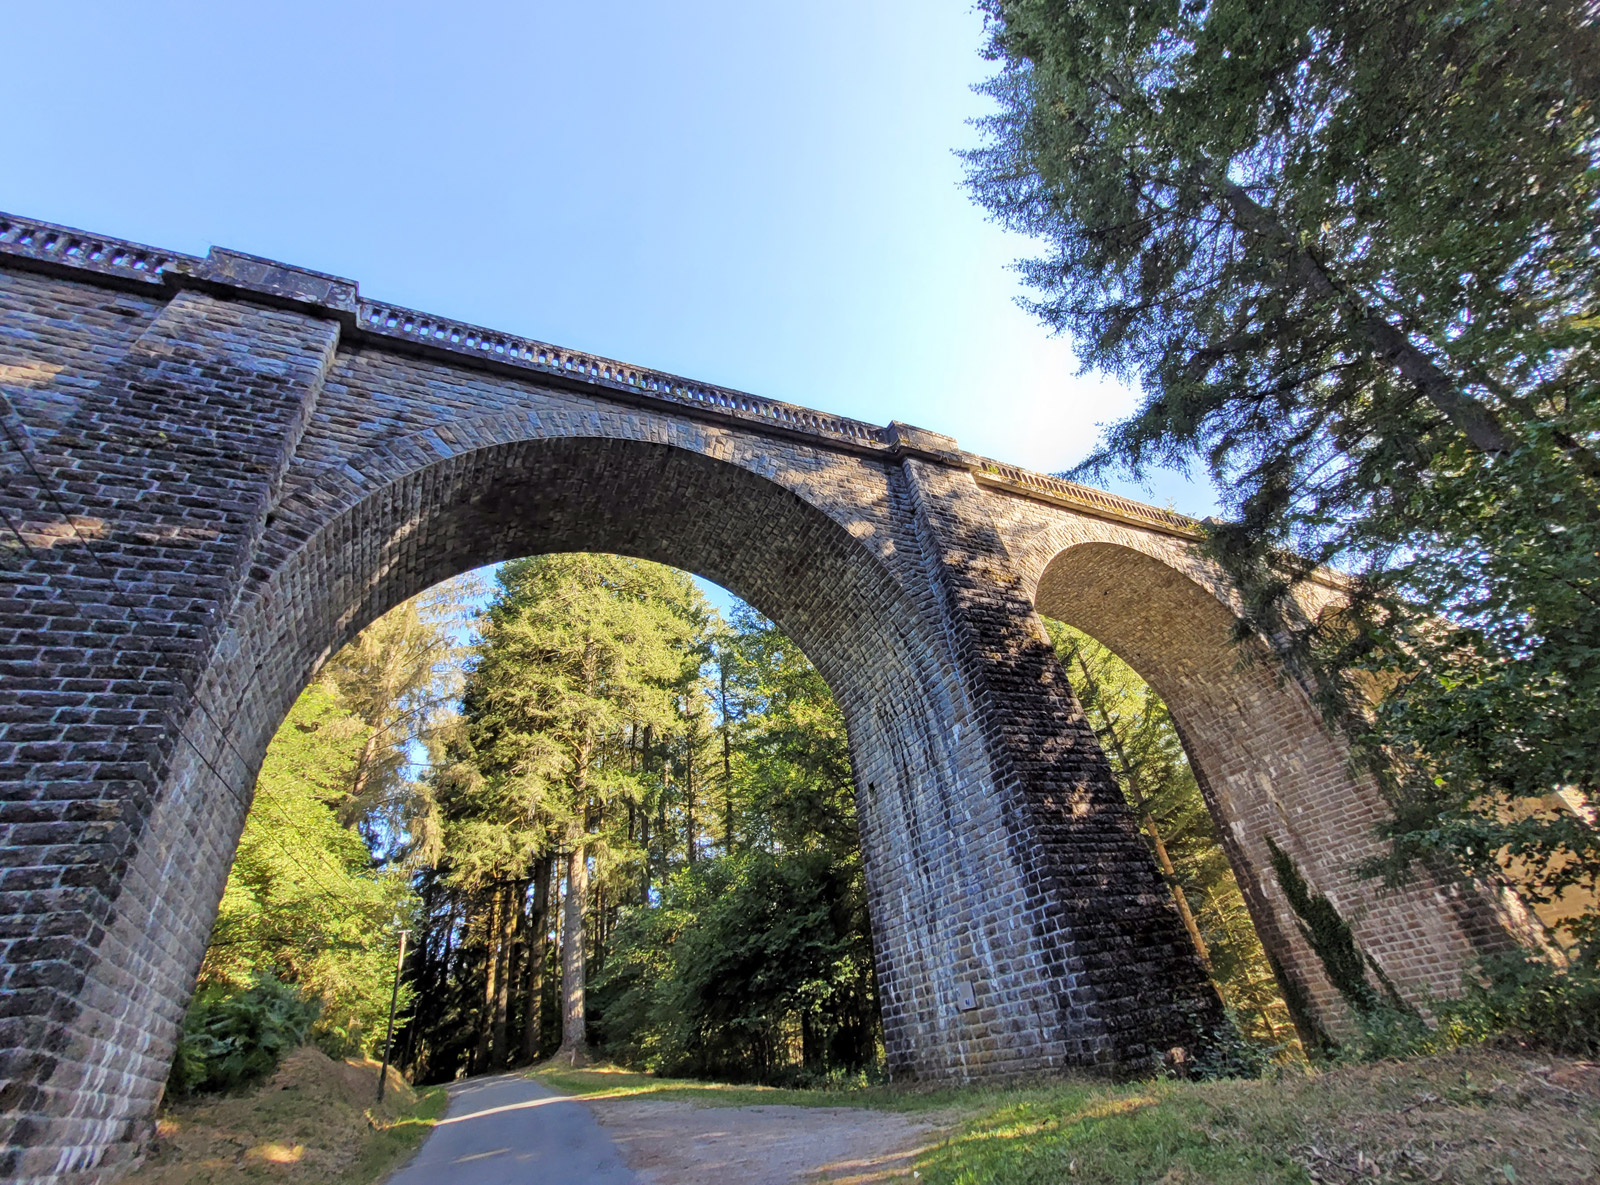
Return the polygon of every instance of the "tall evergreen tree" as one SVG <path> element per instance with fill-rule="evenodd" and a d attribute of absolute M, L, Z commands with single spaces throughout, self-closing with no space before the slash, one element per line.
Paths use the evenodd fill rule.
<path fill-rule="evenodd" d="M 438 737 L 433 787 L 440 819 L 438 858 L 421 876 L 423 922 L 411 979 L 419 998 L 407 1062 L 429 1081 L 553 1054 L 579 1061 L 595 1045 L 628 1062 L 763 1080 L 861 1070 L 877 1057 L 878 1020 L 847 743 L 841 714 L 820 677 L 790 640 L 746 608 L 724 625 L 682 573 L 618 556 L 544 556 L 503 566 L 463 694 L 460 720 Z"/>
<path fill-rule="evenodd" d="M 374 850 L 429 844 L 432 832 L 424 786 L 408 775 L 416 743 L 424 743 L 449 715 L 460 692 L 464 649 L 455 635 L 462 624 L 466 605 L 482 593 L 480 581 L 471 574 L 446 582 L 401 604 L 374 622 L 328 661 L 320 676 L 336 689 L 340 702 L 367 730 L 345 798 L 339 805 L 340 819 L 357 826 Z"/>
<path fill-rule="evenodd" d="M 774 1082 L 861 1071 L 878 1057 L 879 1026 L 870 933 L 843 716 L 816 669 L 773 624 L 741 605 L 708 662 L 701 695 L 716 713 L 718 734 L 705 747 L 721 764 L 725 840 L 716 856 L 676 862 L 654 897 L 623 912 L 596 995 L 604 1004 L 603 1040 L 611 1055 L 632 1064 L 668 1071 Z M 726 842 L 729 817 L 738 819 L 737 844 Z M 693 721 L 685 720 L 687 736 L 698 735 Z"/>
<path fill-rule="evenodd" d="M 561 920 L 561 1050 L 576 1060 L 586 1051 L 586 967 L 590 954 L 591 866 L 608 855 L 607 814 L 613 805 L 644 806 L 646 796 L 627 743 L 641 724 L 668 732 L 674 717 L 674 692 L 698 661 L 694 639 L 707 614 L 687 577 L 657 565 L 610 555 L 546 555 L 506 564 L 499 570 L 497 595 L 486 613 L 477 662 L 469 674 L 462 700 L 462 719 L 438 782 L 446 833 L 440 867 L 455 885 L 476 890 L 485 956 L 480 1065 L 502 1064 L 510 1054 L 507 1025 L 511 971 L 508 960 L 535 862 L 552 851 L 560 854 L 564 884 Z M 537 1022 L 530 1009 L 523 1026 Z"/>

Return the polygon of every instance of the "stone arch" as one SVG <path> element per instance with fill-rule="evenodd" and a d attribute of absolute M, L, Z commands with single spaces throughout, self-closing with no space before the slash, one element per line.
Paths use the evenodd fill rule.
<path fill-rule="evenodd" d="M 890 1063 L 897 1072 L 946 1078 L 1001 1078 L 1077 1067 L 1144 1068 L 1174 1045 L 1202 1043 L 1221 1010 L 1032 610 L 1047 567 L 1082 604 L 1080 622 L 1109 641 L 1116 614 L 1078 593 L 1149 576 L 1131 560 L 1099 573 L 1073 545 L 1115 542 L 1187 576 L 1225 604 L 1226 592 L 1192 559 L 1177 518 L 966 455 L 951 439 L 898 423 L 879 428 L 361 298 L 354 282 L 221 250 L 202 260 L 7 217 L 0 229 L 0 294 L 19 331 L 0 341 L 7 362 L 63 378 L 42 396 L 26 390 L 4 418 L 24 473 L 0 485 L 8 595 L 0 774 L 13 809 L 0 824 L 9 925 L 0 999 L 17 1023 L 0 1065 L 13 1106 L 0 1121 L 0 1173 L 42 1182 L 90 1181 L 129 1159 L 147 1127 L 268 737 L 319 661 L 387 607 L 456 571 L 507 556 L 554 549 L 606 549 L 677 564 L 722 582 L 774 617 L 806 649 L 840 698 L 850 730 Z M 1399 982 L 1442 981 L 1464 963 L 1465 905 L 1451 918 L 1426 893 L 1372 903 L 1308 855 L 1319 889 L 1366 909 L 1357 929 Z M 1327 830 L 1270 779 L 1303 849 L 1321 849 Z M 1321 761 L 1331 797 L 1362 804 L 1368 791 Z M 1152 646 L 1145 673 L 1178 652 Z"/>
<path fill-rule="evenodd" d="M 1349 745 L 1327 726 L 1302 685 L 1284 673 L 1260 638 L 1236 642 L 1232 589 L 1186 542 L 1116 528 L 1111 538 L 1075 540 L 1051 556 L 1038 573 L 1034 599 L 1039 612 L 1066 622 L 1099 640 L 1135 669 L 1167 702 L 1264 946 L 1285 989 L 1302 1028 L 1313 1018 L 1336 1031 L 1348 1025 L 1348 1010 L 1304 937 L 1271 867 L 1268 838 L 1291 856 L 1315 890 L 1327 896 L 1351 925 L 1362 949 L 1405 998 L 1416 1003 L 1459 990 L 1459 972 L 1483 942 L 1500 933 L 1484 924 L 1483 902 L 1421 878 L 1403 891 L 1385 892 L 1355 874 L 1356 864 L 1379 850 L 1375 831 L 1385 809 L 1376 784 L 1351 766 Z"/>
<path fill-rule="evenodd" d="M 721 456 L 646 439 L 560 433 L 465 447 L 446 458 L 411 441 L 356 470 L 327 471 L 281 498 L 259 552 L 269 558 L 238 605 L 198 697 L 205 706 L 189 730 L 211 740 L 209 763 L 184 753 L 149 826 L 150 914 L 181 951 L 174 973 L 150 979 L 151 1003 L 174 1024 L 194 978 L 264 750 L 291 704 L 322 661 L 388 608 L 454 574 L 498 560 L 548 552 L 609 551 L 671 564 L 725 585 L 778 623 L 814 661 L 839 700 L 848 725 L 891 1068 L 900 1074 L 946 1076 L 994 1056 L 995 1040 L 960 1009 L 955 973 L 966 964 L 994 964 L 1004 957 L 985 948 L 993 928 L 952 929 L 934 903 L 981 897 L 1005 852 L 964 841 L 948 817 L 970 782 L 975 738 L 966 740 L 939 723 L 971 714 L 957 706 L 964 695 L 914 604 L 867 542 L 784 483 Z M 1028 1039 L 1042 1045 L 1059 1040 L 1059 1024 L 1048 1021 Z M 231 796 L 216 793 L 218 770 L 229 777 Z M 1030 1057 L 1029 1041 L 1019 1040 L 1007 1055 Z"/>

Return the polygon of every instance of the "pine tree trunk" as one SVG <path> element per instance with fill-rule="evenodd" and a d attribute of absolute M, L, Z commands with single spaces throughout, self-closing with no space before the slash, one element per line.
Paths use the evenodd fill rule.
<path fill-rule="evenodd" d="M 670 832 L 667 821 L 666 799 L 670 784 L 670 771 L 664 759 L 657 817 L 657 828 L 660 844 L 660 883 L 665 885 L 670 875 Z"/>
<path fill-rule="evenodd" d="M 534 862 L 534 887 L 528 922 L 527 959 L 523 983 L 524 1013 L 525 1020 L 522 1038 L 522 1061 L 529 1064 L 537 1060 L 542 1041 L 542 1012 L 549 890 L 553 860 L 549 854 L 538 857 Z"/>
<path fill-rule="evenodd" d="M 478 1073 L 486 1070 L 490 1065 L 492 1033 L 492 1023 L 496 986 L 499 892 L 494 890 L 489 896 L 485 907 L 484 930 L 485 948 L 484 993 L 479 1026 L 479 1040 L 474 1055 L 474 1068 Z"/>
<path fill-rule="evenodd" d="M 686 863 L 692 867 L 696 860 L 695 842 L 694 791 L 694 759 L 693 736 L 686 736 L 685 769 L 685 786 L 684 793 L 686 824 Z"/>
<path fill-rule="evenodd" d="M 380 730 L 373 727 L 363 745 L 362 751 L 357 762 L 349 793 L 349 802 L 358 803 L 363 799 L 370 778 L 372 766 L 376 758 L 379 745 Z"/>
<path fill-rule="evenodd" d="M 733 855 L 735 842 L 735 827 L 733 785 L 731 770 L 731 749 L 727 697 L 727 672 L 725 655 L 719 655 L 719 664 L 722 754 L 724 770 L 725 816 L 725 835 L 724 850 L 727 855 Z"/>
<path fill-rule="evenodd" d="M 1194 945 L 1201 963 L 1209 973 L 1211 969 L 1209 951 L 1181 886 L 1177 881 L 1177 875 L 1153 816 L 1146 809 L 1143 813 L 1143 822 L 1151 838 L 1160 867 L 1169 881 L 1177 908 Z"/>
<path fill-rule="evenodd" d="M 584 911 L 587 894 L 587 871 L 584 835 L 580 832 L 570 837 L 571 848 L 567 860 L 567 889 L 563 912 L 562 963 L 563 1026 L 560 1055 L 574 1065 L 584 1060 L 586 1040 L 585 1025 L 585 951 L 586 922 Z"/>
<path fill-rule="evenodd" d="M 501 902 L 499 911 L 496 980 L 491 1048 L 491 1068 L 503 1067 L 509 1060 L 509 1050 L 507 1042 L 511 973 L 510 961 L 514 921 L 514 884 L 508 883 L 500 889 Z"/>
<path fill-rule="evenodd" d="M 586 983 L 585 943 L 586 939 L 585 910 L 588 904 L 588 873 L 586 859 L 586 846 L 591 823 L 591 807 L 587 784 L 595 736 L 586 728 L 576 739 L 571 786 L 576 818 L 568 834 L 567 895 L 564 907 L 562 970 L 563 1022 L 560 1054 L 573 1066 L 586 1059 L 585 1003 Z M 594 695 L 597 680 L 592 644 L 586 644 L 584 659 L 585 690 Z"/>
<path fill-rule="evenodd" d="M 645 805 L 640 808 L 640 842 L 643 855 L 642 870 L 641 904 L 649 904 L 652 880 L 651 857 L 650 853 L 651 835 L 649 811 Z"/>
<path fill-rule="evenodd" d="M 649 808 L 647 802 L 640 802 L 640 821 L 641 845 L 643 854 L 642 869 L 642 904 L 649 904 L 652 881 L 651 852 L 651 822 Z M 641 759 L 641 772 L 647 777 L 650 771 L 651 750 L 653 739 L 653 726 L 648 724 L 644 728 L 643 745 Z"/>

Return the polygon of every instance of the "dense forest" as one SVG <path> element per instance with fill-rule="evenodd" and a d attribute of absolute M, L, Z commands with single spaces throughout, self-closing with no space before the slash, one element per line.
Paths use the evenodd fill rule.
<path fill-rule="evenodd" d="M 204 1059 L 239 1014 L 285 1009 L 329 1052 L 380 1054 L 401 929 L 408 931 L 394 1058 L 422 1082 L 558 1056 L 720 1079 L 799 1084 L 870 1079 L 883 1070 L 871 940 L 844 720 L 820 674 L 773 624 L 742 604 L 725 621 L 681 571 L 607 555 L 552 555 L 500 565 L 492 589 L 457 580 L 384 616 L 330 662 L 296 703 L 271 746 L 209 948 L 189 1026 L 187 1085 L 205 1080 Z M 1242 1033 L 1269 1051 L 1293 1047 L 1293 1030 L 1166 707 L 1130 669 L 1093 639 L 1050 621 L 1052 638 L 1195 941 Z"/>

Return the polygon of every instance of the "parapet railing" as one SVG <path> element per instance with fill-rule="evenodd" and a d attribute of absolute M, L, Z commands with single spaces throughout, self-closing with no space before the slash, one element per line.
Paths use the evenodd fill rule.
<path fill-rule="evenodd" d="M 991 483 L 1015 488 L 1098 515 L 1166 531 L 1190 535 L 1200 534 L 1200 524 L 1197 520 L 1173 511 L 1151 506 L 1116 494 L 983 458 L 976 468 L 977 475 Z"/>
<path fill-rule="evenodd" d="M 303 305 L 306 293 L 319 293 L 310 303 L 324 305 L 360 337 L 509 366 L 517 369 L 656 400 L 849 443 L 856 448 L 890 451 L 900 436 L 892 429 L 609 359 L 360 297 L 355 283 L 215 248 L 210 257 L 195 257 L 0 212 L 0 253 L 55 268 L 86 271 L 143 287 L 197 280 L 228 290 L 291 293 Z M 969 454 L 947 453 L 947 460 L 967 463 L 985 483 L 1135 525 L 1191 536 L 1199 532 L 1195 519 L 1082 485 Z M 228 258 L 248 261 L 249 269 L 289 279 L 278 289 L 260 277 L 248 280 L 238 268 L 228 267 Z M 299 285 L 293 277 L 314 277 L 322 283 Z"/>
<path fill-rule="evenodd" d="M 446 349 L 547 374 L 558 375 L 690 406 L 709 408 L 792 429 L 840 438 L 859 444 L 885 445 L 883 429 L 871 424 L 684 378 L 665 372 L 636 367 L 605 357 L 571 350 L 366 299 L 359 301 L 357 324 L 362 333 Z"/>
<path fill-rule="evenodd" d="M 155 285 L 162 284 L 162 274 L 181 263 L 199 264 L 197 258 L 87 233 L 64 227 L 0 214 L 0 244 L 11 248 L 11 253 Z"/>

